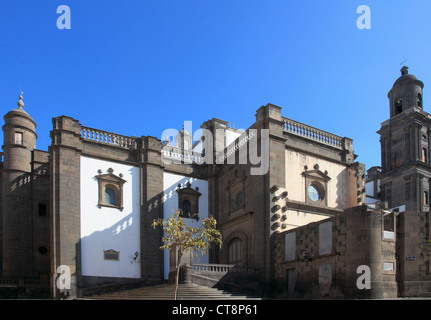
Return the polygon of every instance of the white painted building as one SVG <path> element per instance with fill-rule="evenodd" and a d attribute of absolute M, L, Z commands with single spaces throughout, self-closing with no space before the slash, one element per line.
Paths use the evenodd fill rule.
<path fill-rule="evenodd" d="M 82 156 L 81 161 L 81 260 L 83 276 L 131 278 L 141 278 L 140 272 L 139 259 L 136 259 L 135 253 L 140 251 L 140 234 L 139 221 L 140 217 L 139 198 L 139 168 L 118 163 L 91 158 Z M 123 187 L 123 209 L 98 205 L 98 180 L 99 170 L 105 174 L 111 167 L 114 174 L 122 174 L 122 178 L 126 181 Z M 118 253 L 118 260 L 105 257 L 104 251 L 112 250 Z"/>

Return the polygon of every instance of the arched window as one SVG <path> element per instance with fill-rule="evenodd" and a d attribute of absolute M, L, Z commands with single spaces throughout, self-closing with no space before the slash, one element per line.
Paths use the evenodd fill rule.
<path fill-rule="evenodd" d="M 105 204 L 112 205 L 116 206 L 116 199 L 115 190 L 110 186 L 106 186 L 105 191 Z"/>
<path fill-rule="evenodd" d="M 189 217 L 190 214 L 191 216 L 191 204 L 189 200 L 185 200 L 182 202 L 182 206 L 181 209 L 183 210 L 183 214 L 185 217 Z"/>
<path fill-rule="evenodd" d="M 395 99 L 395 113 L 396 115 L 402 112 L 403 111 L 402 108 L 402 99 L 403 98 L 399 97 Z"/>
<path fill-rule="evenodd" d="M 417 98 L 418 102 L 417 100 L 418 106 L 422 108 L 422 94 L 420 93 L 417 94 Z"/>
<path fill-rule="evenodd" d="M 123 186 L 126 181 L 122 179 L 123 175 L 121 173 L 117 176 L 113 174 L 114 169 L 109 168 L 107 174 L 102 174 L 102 170 L 98 170 L 99 175 L 95 176 L 98 182 L 98 208 L 106 207 L 119 209 L 121 212 L 123 209 Z"/>
<path fill-rule="evenodd" d="M 229 264 L 240 265 L 242 265 L 242 240 L 238 238 L 234 238 L 229 244 L 228 246 L 229 254 Z"/>
<path fill-rule="evenodd" d="M 182 210 L 182 218 L 189 218 L 199 220 L 199 198 L 201 193 L 198 192 L 199 188 L 197 187 L 194 189 L 191 188 L 191 183 L 187 181 L 186 187 L 181 188 L 181 184 L 178 185 L 178 189 L 175 190 L 178 194 L 178 208 Z"/>
<path fill-rule="evenodd" d="M 427 148 L 423 147 L 425 148 L 422 148 L 422 160 L 424 163 L 428 163 L 428 152 Z"/>

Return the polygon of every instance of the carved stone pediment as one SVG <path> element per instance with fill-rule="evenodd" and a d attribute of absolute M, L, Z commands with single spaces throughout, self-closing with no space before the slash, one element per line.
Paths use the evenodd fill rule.
<path fill-rule="evenodd" d="M 303 176 L 307 176 L 311 178 L 314 178 L 326 181 L 326 182 L 330 180 L 331 178 L 328 176 L 326 171 L 324 172 L 318 169 L 314 169 L 316 170 L 307 170 L 302 173 Z"/>
<path fill-rule="evenodd" d="M 122 179 L 122 175 L 120 172 L 119 176 L 115 175 L 112 168 L 109 168 L 107 174 L 102 174 L 102 172 L 99 168 L 98 173 L 100 173 L 94 177 L 98 180 L 99 197 L 98 200 L 98 207 L 108 207 L 120 209 L 121 212 L 124 208 L 123 203 L 123 186 L 126 180 Z"/>
<path fill-rule="evenodd" d="M 182 210 L 182 214 L 181 214 L 183 218 L 190 218 L 198 220 L 199 218 L 199 198 L 201 194 L 198 190 L 197 186 L 195 189 L 191 188 L 191 183 L 187 182 L 185 188 L 181 188 L 181 185 L 178 185 L 179 188 L 175 190 L 178 194 L 178 208 Z"/>
<path fill-rule="evenodd" d="M 310 204 L 322 206 L 326 206 L 328 197 L 327 190 L 327 184 L 330 179 L 327 171 L 324 172 L 320 170 L 319 165 L 315 163 L 313 170 L 308 170 L 307 166 L 304 167 L 305 171 L 302 172 L 302 176 L 304 177 L 305 181 L 305 191 L 304 189 L 305 197 L 305 203 Z"/>
<path fill-rule="evenodd" d="M 122 180 L 122 176 L 121 172 L 119 176 L 113 174 L 113 169 L 111 168 L 109 168 L 107 174 L 101 174 L 101 170 L 99 170 L 99 175 L 96 176 L 96 177 L 99 181 L 102 180 L 108 182 L 123 184 L 127 181 L 123 179 Z"/>

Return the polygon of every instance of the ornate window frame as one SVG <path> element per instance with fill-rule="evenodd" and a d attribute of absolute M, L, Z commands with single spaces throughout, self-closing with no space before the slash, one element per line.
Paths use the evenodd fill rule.
<path fill-rule="evenodd" d="M 197 191 L 200 189 L 197 187 L 194 189 L 191 188 L 191 183 L 187 182 L 185 188 L 181 188 L 181 184 L 178 185 L 178 189 L 175 190 L 178 194 L 178 208 L 182 209 L 181 218 L 189 218 L 199 220 L 199 198 L 201 195 L 201 193 Z M 190 205 L 190 212 L 184 212 L 184 204 L 187 200 Z"/>
<path fill-rule="evenodd" d="M 99 169 L 98 172 L 99 174 L 95 176 L 98 182 L 98 207 L 100 208 L 104 207 L 115 208 L 119 209 L 121 212 L 124 208 L 123 201 L 123 186 L 126 180 L 122 179 L 123 176 L 120 172 L 119 176 L 113 174 L 114 169 L 109 168 L 107 174 L 102 174 L 102 170 Z M 110 204 L 106 202 L 105 195 L 106 188 L 113 189 L 115 196 L 115 204 Z"/>
<path fill-rule="evenodd" d="M 327 174 L 327 171 L 323 172 L 319 169 L 319 164 L 314 165 L 314 170 L 308 170 L 307 166 L 304 167 L 305 171 L 302 174 L 305 180 L 305 203 L 315 205 L 323 206 L 327 206 L 328 201 L 327 188 L 328 181 L 331 179 Z M 314 186 L 317 190 L 318 188 L 319 198 L 316 200 L 312 200 L 309 195 L 308 190 L 310 186 Z"/>

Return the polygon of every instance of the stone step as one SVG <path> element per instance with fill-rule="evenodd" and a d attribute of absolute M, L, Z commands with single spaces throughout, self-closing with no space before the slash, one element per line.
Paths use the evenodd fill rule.
<path fill-rule="evenodd" d="M 138 288 L 118 291 L 84 297 L 85 299 L 106 300 L 170 300 L 174 299 L 175 284 L 169 284 L 167 285 L 162 285 Z M 178 288 L 177 299 L 180 300 L 204 300 L 219 299 L 221 300 L 228 299 L 242 300 L 247 299 L 261 299 L 257 297 L 249 297 L 245 295 L 232 293 L 217 289 L 195 284 L 180 284 Z"/>

